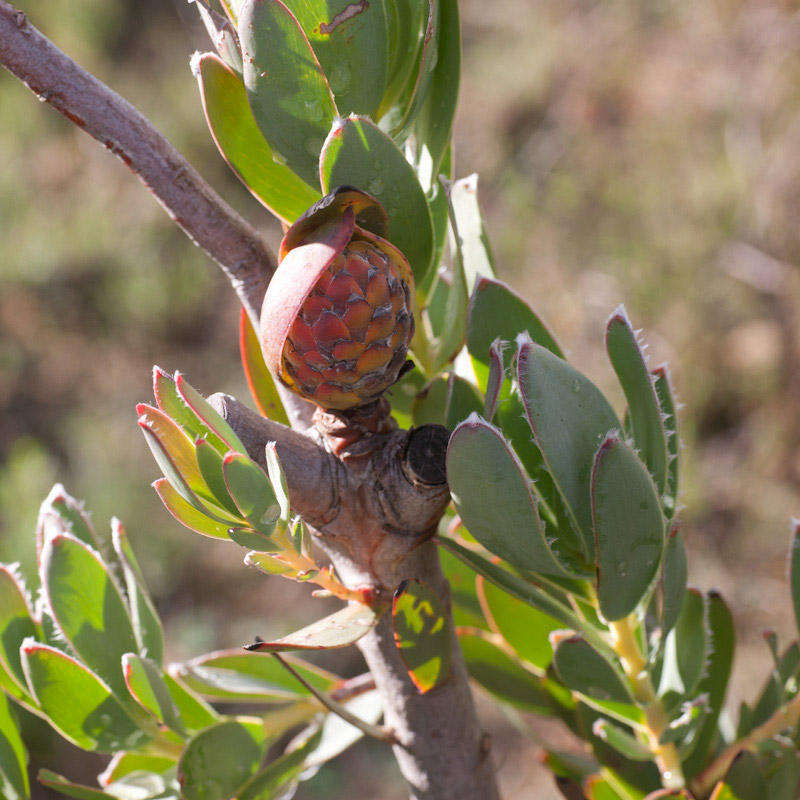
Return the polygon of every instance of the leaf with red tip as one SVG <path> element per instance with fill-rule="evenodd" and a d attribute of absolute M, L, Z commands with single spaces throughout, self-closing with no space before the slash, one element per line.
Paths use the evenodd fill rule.
<path fill-rule="evenodd" d="M 181 678 L 189 686 L 203 695 L 231 702 L 271 702 L 305 698 L 309 697 L 309 691 L 274 659 L 268 655 L 230 650 L 211 653 L 194 659 L 178 667 Z M 335 675 L 295 656 L 288 655 L 284 657 L 302 677 L 319 691 L 330 692 L 341 679 Z"/>
<path fill-rule="evenodd" d="M 131 695 L 143 709 L 181 736 L 186 735 L 186 730 L 177 707 L 173 699 L 160 669 L 155 662 L 148 658 L 143 658 L 131 652 L 122 657 L 122 669 L 126 685 Z"/>
<path fill-rule="evenodd" d="M 118 752 L 111 760 L 104 771 L 98 777 L 98 782 L 101 786 L 105 787 L 135 772 L 145 772 L 163 775 L 175 767 L 176 759 L 163 756 L 148 755 L 132 752 Z"/>
<path fill-rule="evenodd" d="M 205 536 L 218 539 L 229 539 L 228 529 L 229 525 L 216 521 L 187 502 L 172 486 L 166 478 L 160 478 L 152 484 L 162 502 L 166 508 L 175 519 L 190 530 Z"/>
<path fill-rule="evenodd" d="M 449 678 L 451 669 L 452 631 L 443 602 L 428 585 L 418 580 L 412 580 L 401 583 L 393 597 L 392 614 L 395 642 L 412 681 L 421 693 L 425 693 L 437 687 Z"/>
<path fill-rule="evenodd" d="M 56 483 L 40 507 L 36 533 L 37 557 L 41 555 L 42 550 L 48 536 L 48 530 L 55 532 L 66 532 L 93 548 L 99 549 L 101 543 L 81 502 L 69 495 L 62 484 Z"/>
<path fill-rule="evenodd" d="M 7 672 L 19 690 L 27 695 L 27 686 L 19 654 L 20 647 L 25 638 L 37 636 L 37 627 L 33 619 L 26 591 L 16 570 L 11 566 L 0 564 L 0 668 Z"/>
<path fill-rule="evenodd" d="M 243 307 L 240 314 L 239 345 L 243 369 L 250 391 L 257 408 L 262 415 L 274 421 L 289 425 L 289 421 L 277 390 L 276 384 L 266 365 L 256 333 L 246 312 Z"/>
<path fill-rule="evenodd" d="M 109 753 L 141 747 L 149 741 L 149 737 L 141 730 L 104 683 L 82 664 L 59 650 L 29 640 L 22 646 L 22 662 L 31 691 L 51 725 L 65 738 L 82 749 Z"/>
<path fill-rule="evenodd" d="M 272 642 L 259 641 L 246 647 L 248 651 L 279 652 L 297 650 L 321 650 L 346 647 L 355 643 L 377 624 L 377 617 L 374 611 L 366 606 L 354 603 L 329 616 L 293 633 Z"/>
<path fill-rule="evenodd" d="M 153 456 L 167 479 L 184 500 L 200 512 L 212 517 L 218 521 L 237 525 L 238 520 L 220 507 L 202 477 L 198 464 L 194 446 L 183 430 L 163 412 L 145 404 L 141 404 L 136 407 L 139 415 L 138 423 L 144 434 Z"/>
<path fill-rule="evenodd" d="M 180 397 L 210 433 L 209 440 L 223 454 L 230 449 L 237 450 L 241 452 L 245 451 L 244 445 L 230 426 L 208 402 L 185 378 L 180 372 L 175 372 L 175 379 L 176 389 Z"/>
<path fill-rule="evenodd" d="M 116 796 L 107 793 L 101 790 L 75 783 L 64 777 L 56 773 L 46 769 L 41 769 L 38 774 L 37 779 L 44 786 L 74 800 L 119 800 Z"/>

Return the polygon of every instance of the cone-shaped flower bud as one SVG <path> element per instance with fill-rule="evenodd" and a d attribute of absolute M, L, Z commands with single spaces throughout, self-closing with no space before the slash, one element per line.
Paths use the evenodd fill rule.
<path fill-rule="evenodd" d="M 386 218 L 382 206 L 371 196 L 349 187 L 341 187 L 316 204 L 288 230 L 281 244 L 279 266 L 271 281 L 263 303 L 261 319 L 261 342 L 266 364 L 277 378 L 298 394 L 324 408 L 340 410 L 356 407 L 374 400 L 397 380 L 415 327 L 410 303 L 414 280 L 406 256 L 380 235 L 385 230 Z"/>

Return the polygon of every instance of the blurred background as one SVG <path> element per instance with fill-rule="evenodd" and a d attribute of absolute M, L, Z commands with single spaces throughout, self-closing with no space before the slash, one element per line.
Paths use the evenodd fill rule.
<path fill-rule="evenodd" d="M 574 363 L 620 400 L 603 352 L 603 320 L 623 301 L 637 327 L 645 328 L 653 365 L 668 360 L 682 401 L 684 531 L 690 553 L 690 583 L 722 591 L 735 612 L 740 638 L 730 706 L 755 696 L 767 669 L 764 627 L 786 634 L 792 625 L 784 572 L 790 515 L 800 510 L 800 5 L 771 0 L 463 0 L 464 74 L 456 131 L 457 173 L 479 172 L 482 202 L 500 276 L 518 289 L 549 323 Z M 166 623 L 172 661 L 288 630 L 326 611 L 302 587 L 243 568 L 239 548 L 200 539 L 172 522 L 149 486 L 157 470 L 135 423 L 134 403 L 150 398 L 150 366 L 182 370 L 205 394 L 221 389 L 247 399 L 236 346 L 237 304 L 217 268 L 185 238 L 120 162 L 37 100 L 7 73 L 0 71 L 0 561 L 20 561 L 31 574 L 37 507 L 56 479 L 88 504 L 99 527 L 114 513 L 125 523 Z M 33 22 L 73 57 L 138 106 L 232 204 L 277 243 L 279 228 L 228 172 L 208 136 L 188 61 L 193 49 L 210 49 L 193 9 L 181 0 L 18 0 Z M 382 748 L 363 743 L 300 789 L 300 800 L 357 796 L 378 800 L 404 798 L 398 771 Z M 519 800 L 557 796 L 538 766 L 536 746 L 487 702 L 480 700 L 504 794 Z M 33 720 L 27 721 L 35 762 L 92 782 L 104 761 L 65 747 Z M 362 671 L 355 651 L 324 662 L 346 675 Z M 541 739 L 563 736 L 532 718 L 521 721 Z"/>

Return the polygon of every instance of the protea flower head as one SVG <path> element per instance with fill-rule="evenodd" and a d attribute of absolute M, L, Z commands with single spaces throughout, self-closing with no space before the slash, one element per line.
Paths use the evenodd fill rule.
<path fill-rule="evenodd" d="M 287 231 L 280 246 L 280 262 L 266 293 L 261 314 L 261 344 L 267 366 L 277 378 L 297 393 L 325 409 L 344 410 L 367 404 L 378 397 L 398 379 L 414 329 L 411 301 L 414 284 L 410 266 L 403 253 L 380 235 L 385 231 L 386 215 L 380 203 L 369 195 L 350 187 L 340 187 L 313 206 Z"/>

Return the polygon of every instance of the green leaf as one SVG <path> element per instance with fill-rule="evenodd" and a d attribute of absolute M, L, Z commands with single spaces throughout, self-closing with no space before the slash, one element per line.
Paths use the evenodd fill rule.
<path fill-rule="evenodd" d="M 386 89 L 389 54 L 386 30 L 387 24 L 384 2 L 352 2 L 348 0 L 286 0 L 286 5 L 295 16 L 308 39 L 330 84 L 340 115 L 355 113 L 375 117 Z"/>
<path fill-rule="evenodd" d="M 238 702 L 257 702 L 298 699 L 310 696 L 308 690 L 273 658 L 264 654 L 236 651 L 222 651 L 202 656 L 178 667 L 181 680 L 188 686 L 201 694 L 222 700 Z M 285 659 L 311 685 L 323 692 L 330 692 L 340 680 L 337 676 L 292 655 L 285 655 Z"/>
<path fill-rule="evenodd" d="M 203 427 L 209 432 L 207 437 L 212 444 L 223 454 L 230 450 L 245 452 L 245 447 L 231 427 L 209 403 L 184 377 L 180 372 L 176 371 L 175 376 L 175 387 L 180 398 L 198 419 Z"/>
<path fill-rule="evenodd" d="M 214 55 L 206 53 L 193 60 L 193 69 L 197 77 L 207 123 L 219 151 L 230 167 L 253 194 L 271 213 L 283 221 L 291 224 L 322 197 L 317 189 L 317 175 L 313 175 L 313 184 L 309 185 L 284 164 L 274 158 L 272 150 L 259 129 L 249 103 L 247 93 L 240 77 Z"/>
<path fill-rule="evenodd" d="M 703 595 L 695 589 L 689 589 L 684 594 L 680 613 L 675 626 L 669 635 L 666 642 L 659 694 L 674 691 L 685 697 L 692 697 L 697 689 L 705 667 L 709 644 L 706 637 L 706 605 Z"/>
<path fill-rule="evenodd" d="M 418 427 L 427 424 L 441 424 L 451 429 L 474 412 L 479 412 L 482 406 L 481 399 L 472 384 L 451 372 L 446 378 L 438 377 L 425 386 L 419 393 L 413 402 L 412 411 L 413 426 Z"/>
<path fill-rule="evenodd" d="M 50 608 L 59 627 L 69 643 L 85 664 L 99 676 L 119 699 L 127 698 L 127 690 L 120 666 L 123 654 L 137 651 L 137 643 L 130 616 L 120 592 L 99 557 L 85 545 L 72 537 L 63 535 L 52 537 L 46 546 L 42 558 L 41 573 Z"/>
<path fill-rule="evenodd" d="M 461 54 L 460 27 L 457 0 L 439 0 L 438 42 L 435 62 L 428 87 L 412 126 L 412 136 L 415 163 L 423 188 L 427 191 L 436 183 L 444 155 L 450 143 L 452 124 L 458 98 Z"/>
<path fill-rule="evenodd" d="M 274 556 L 265 552 L 251 551 L 245 556 L 244 563 L 247 566 L 251 566 L 268 575 L 280 575 L 294 578 L 298 575 L 298 571 L 284 560 L 279 554 Z"/>
<path fill-rule="evenodd" d="M 57 483 L 52 488 L 46 499 L 42 503 L 40 509 L 36 535 L 37 543 L 37 555 L 40 555 L 47 538 L 47 531 L 50 527 L 50 522 L 55 518 L 59 523 L 54 527 L 60 532 L 66 532 L 90 546 L 96 549 L 100 549 L 100 542 L 84 509 L 82 504 L 69 495 L 62 484 Z"/>
<path fill-rule="evenodd" d="M 122 567 L 134 631 L 141 653 L 151 658 L 159 665 L 163 663 L 164 645 L 164 633 L 162 624 L 152 600 L 146 588 L 144 578 L 125 530 L 120 521 L 113 517 L 111 523 L 113 545 Z"/>
<path fill-rule="evenodd" d="M 410 83 L 413 88 L 419 69 L 419 61 L 418 57 L 424 38 L 424 31 L 429 12 L 430 0 L 396 0 L 388 5 L 387 12 L 391 11 L 388 16 L 391 48 L 387 91 L 377 117 L 383 117 Z"/>
<path fill-rule="evenodd" d="M 450 677 L 451 668 L 452 630 L 445 607 L 438 595 L 426 584 L 418 580 L 411 580 L 400 583 L 393 599 L 392 614 L 395 642 L 412 681 L 422 694 L 438 687 Z"/>
<path fill-rule="evenodd" d="M 257 124 L 273 153 L 305 182 L 316 188 L 318 179 L 317 166 L 319 154 L 326 136 L 338 113 L 328 81 L 306 36 L 292 13 L 279 0 L 245 0 L 240 10 L 238 23 L 244 63 L 243 78 L 251 108 Z"/>
<path fill-rule="evenodd" d="M 189 731 L 198 731 L 216 723 L 220 718 L 216 711 L 206 702 L 173 676 L 165 673 L 163 677 L 173 701 L 178 709 L 183 723 Z"/>
<path fill-rule="evenodd" d="M 0 795 L 6 800 L 27 800 L 30 796 L 30 789 L 27 770 L 28 755 L 20 735 L 16 718 L 12 710 L 10 700 L 0 690 Z"/>
<path fill-rule="evenodd" d="M 20 658 L 20 646 L 27 637 L 37 637 L 37 627 L 33 621 L 26 591 L 14 566 L 0 564 L 0 665 L 9 675 L 19 689 L 25 691 L 26 683 Z"/>
<path fill-rule="evenodd" d="M 516 375 L 520 394 L 528 421 L 548 469 L 563 499 L 572 523 L 583 537 L 587 552 L 595 553 L 595 546 L 592 520 L 590 485 L 595 454 L 609 431 L 619 430 L 620 424 L 613 410 L 597 387 L 569 364 L 541 345 L 532 342 L 523 333 L 518 340 L 517 369 Z"/>
<path fill-rule="evenodd" d="M 709 714 L 698 735 L 694 750 L 684 763 L 684 771 L 688 779 L 694 777 L 706 763 L 708 752 L 716 737 L 719 717 L 731 672 L 735 643 L 735 630 L 731 613 L 721 596 L 713 591 L 708 594 L 707 620 L 710 633 L 709 655 L 706 668 L 698 689 L 698 694 L 708 694 Z"/>
<path fill-rule="evenodd" d="M 572 635 L 560 640 L 555 649 L 553 660 L 554 667 L 562 682 L 570 689 L 589 699 L 631 704 L 633 700 L 626 686 L 624 677 L 618 665 L 602 656 L 580 636 Z"/>
<path fill-rule="evenodd" d="M 466 334 L 468 298 L 468 291 L 462 258 L 460 234 L 447 191 L 450 223 L 450 270 L 440 268 L 437 272 L 430 295 L 430 302 L 426 312 L 430 320 L 433 336 L 430 340 L 431 373 L 437 372 L 445 365 L 454 359 L 463 346 Z M 438 307 L 438 311 L 433 308 L 434 304 Z"/>
<path fill-rule="evenodd" d="M 475 173 L 452 183 L 450 199 L 461 240 L 461 247 L 463 266 L 469 292 L 473 293 L 480 278 L 493 279 L 495 275 L 493 258 L 488 237 L 484 228 L 478 201 L 478 175 Z M 526 312 L 536 320 L 532 330 L 544 329 L 548 342 L 558 348 L 553 339 L 530 309 L 518 298 L 514 296 L 524 308 L 510 301 L 505 293 L 512 291 L 502 284 L 493 284 L 501 287 L 506 292 L 500 292 L 509 306 L 514 306 L 524 316 Z M 525 325 L 510 336 L 502 337 L 512 340 L 523 330 L 527 330 L 530 323 L 526 320 Z M 483 291 L 491 291 L 492 283 L 483 287 Z M 450 4 L 454 0 L 446 0 L 442 8 Z"/>
<path fill-rule="evenodd" d="M 491 422 L 496 412 L 505 377 L 503 358 L 503 341 L 497 338 L 490 347 L 489 360 L 489 369 L 486 388 L 483 415 L 486 420 Z"/>
<path fill-rule="evenodd" d="M 541 669 L 546 669 L 552 660 L 553 650 L 548 637 L 554 631 L 563 628 L 563 623 L 513 597 L 493 584 L 480 579 L 478 593 L 485 614 L 491 628 L 501 635 L 520 657 Z"/>
<path fill-rule="evenodd" d="M 682 537 L 678 528 L 674 525 L 668 535 L 665 549 L 660 582 L 661 606 L 661 636 L 665 637 L 673 628 L 680 612 L 686 587 L 688 571 L 686 552 Z"/>
<path fill-rule="evenodd" d="M 542 679 L 528 671 L 492 643 L 479 636 L 471 635 L 461 635 L 459 641 L 470 677 L 485 689 L 504 702 L 532 713 L 548 715 L 553 714 L 553 700 L 544 688 Z"/>
<path fill-rule="evenodd" d="M 228 490 L 243 517 L 257 530 L 269 535 L 280 515 L 280 507 L 271 483 L 262 469 L 246 455 L 231 452 L 226 455 L 223 461 L 223 472 Z"/>
<path fill-rule="evenodd" d="M 620 382 L 628 402 L 629 417 L 635 443 L 640 456 L 654 480 L 660 496 L 666 491 L 668 458 L 667 445 L 667 436 L 653 378 L 648 370 L 642 351 L 624 308 L 620 306 L 609 320 L 606 329 L 606 345 L 609 358 Z"/>
<path fill-rule="evenodd" d="M 175 490 L 166 477 L 155 480 L 152 485 L 165 507 L 176 520 L 189 529 L 204 536 L 219 539 L 229 539 L 229 526 L 210 517 L 187 502 L 179 492 Z"/>
<path fill-rule="evenodd" d="M 467 346 L 481 391 L 485 391 L 488 377 L 491 345 L 497 339 L 514 342 L 520 333 L 527 331 L 531 339 L 549 350 L 561 359 L 564 354 L 544 324 L 527 303 L 505 284 L 490 277 L 480 275 L 475 277 L 475 283 L 469 303 L 467 334 Z M 464 267 L 469 280 L 469 268 Z"/>
<path fill-rule="evenodd" d="M 103 682 L 86 667 L 59 650 L 27 640 L 22 649 L 22 662 L 31 692 L 52 726 L 65 738 L 83 749 L 106 753 L 138 748 L 150 739 L 137 725 Z"/>
<path fill-rule="evenodd" d="M 265 451 L 266 465 L 270 483 L 274 492 L 280 508 L 280 518 L 285 523 L 289 523 L 290 519 L 290 502 L 288 486 L 280 462 L 277 452 L 277 443 L 273 441 L 266 444 Z"/>
<path fill-rule="evenodd" d="M 289 426 L 289 421 L 277 390 L 277 386 L 266 366 L 257 335 L 246 311 L 242 308 L 240 314 L 239 342 L 240 354 L 245 375 L 251 394 L 259 411 L 263 416 Z"/>
<path fill-rule="evenodd" d="M 282 796 L 287 786 L 296 781 L 305 768 L 305 761 L 319 744 L 321 736 L 320 731 L 313 731 L 303 743 L 274 760 L 264 769 L 249 780 L 241 789 L 237 795 L 237 800 L 265 800 Z"/>
<path fill-rule="evenodd" d="M 662 498 L 662 503 L 666 517 L 670 519 L 675 515 L 677 508 L 677 499 L 679 487 L 680 440 L 679 435 L 677 410 L 669 374 L 666 365 L 661 365 L 652 371 L 658 403 L 662 414 L 663 424 L 667 439 L 667 473 L 666 486 Z"/>
<path fill-rule="evenodd" d="M 296 650 L 319 650 L 346 647 L 352 645 L 373 628 L 377 622 L 377 617 L 373 610 L 366 606 L 354 603 L 300 630 L 272 642 L 259 641 L 246 647 L 250 651 L 277 652 Z"/>
<path fill-rule="evenodd" d="M 207 439 L 199 438 L 195 441 L 195 450 L 198 466 L 204 481 L 214 497 L 217 504 L 235 517 L 240 517 L 240 513 L 229 493 L 225 480 L 223 470 L 223 456 Z"/>
<path fill-rule="evenodd" d="M 597 453 L 591 479 L 592 514 L 595 532 L 598 566 L 597 590 L 600 609 L 605 619 L 610 621 L 621 619 L 633 611 L 645 595 L 652 582 L 660 563 L 664 544 L 664 522 L 655 486 L 645 467 L 630 447 L 615 435 L 610 435 L 604 441 Z"/>
<path fill-rule="evenodd" d="M 649 747 L 630 733 L 611 722 L 604 719 L 597 719 L 593 726 L 593 733 L 610 747 L 618 752 L 626 758 L 635 761 L 649 761 L 653 759 L 653 753 Z"/>
<path fill-rule="evenodd" d="M 476 574 L 474 570 L 445 548 L 441 546 L 438 550 L 443 572 L 450 586 L 454 625 L 459 626 L 465 626 L 481 628 L 486 628 L 486 624 L 476 591 Z"/>
<path fill-rule="evenodd" d="M 237 721 L 221 722 L 198 733 L 191 739 L 183 753 L 178 765 L 178 776 L 184 800 L 228 800 L 236 795 L 237 791 L 254 775 L 260 764 L 263 756 L 263 745 L 254 739 L 250 730 Z"/>
<path fill-rule="evenodd" d="M 153 660 L 130 653 L 122 657 L 122 669 L 126 685 L 132 697 L 149 713 L 180 735 L 187 735 L 179 712 L 160 669 Z"/>
<path fill-rule="evenodd" d="M 410 263 L 417 285 L 421 286 L 431 265 L 433 248 L 433 227 L 425 195 L 413 169 L 395 143 L 370 120 L 363 117 L 351 116 L 335 123 L 326 139 L 320 158 L 320 174 L 323 190 L 326 194 L 341 185 L 353 186 L 372 195 L 382 203 L 388 216 L 387 239 L 402 251 Z"/>
<path fill-rule="evenodd" d="M 789 578 L 793 610 L 796 624 L 798 631 L 800 631 L 800 519 L 793 519 L 791 524 L 792 526 L 792 537 L 789 558 Z"/>
<path fill-rule="evenodd" d="M 447 470 L 450 489 L 457 511 L 470 534 L 489 550 L 515 567 L 545 574 L 564 574 L 550 549 L 531 488 L 531 482 L 516 454 L 497 429 L 476 415 L 472 415 L 457 427 L 450 439 L 447 451 Z"/>
<path fill-rule="evenodd" d="M 163 774 L 175 767 L 176 759 L 162 756 L 147 755 L 133 752 L 119 752 L 113 757 L 103 772 L 98 777 L 98 783 L 105 788 L 110 784 L 120 780 L 133 773 L 140 772 Z"/>
<path fill-rule="evenodd" d="M 766 781 L 757 756 L 751 752 L 744 749 L 733 762 L 724 778 L 724 784 L 732 800 L 763 800 L 765 795 Z M 721 797 L 725 797 L 724 793 L 720 792 Z M 718 796 L 715 789 L 714 798 Z"/>
<path fill-rule="evenodd" d="M 573 611 L 538 587 L 466 548 L 449 538 L 437 537 L 436 542 L 488 580 L 514 597 L 550 615 L 563 623 L 565 627 L 581 632 L 595 649 L 613 657 L 613 652 L 594 628 L 580 619 Z"/>
<path fill-rule="evenodd" d="M 78 800 L 118 800 L 118 798 L 100 790 L 90 787 L 77 784 L 58 774 L 46 769 L 41 769 L 38 774 L 38 781 L 44 786 L 68 797 Z"/>
<path fill-rule="evenodd" d="M 237 73 L 241 74 L 243 65 L 236 31 L 230 19 L 218 13 L 213 9 L 201 3 L 194 3 L 205 26 L 212 43 L 223 60 L 229 67 Z"/>

